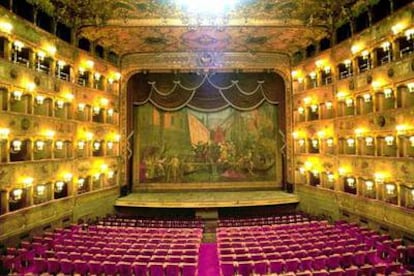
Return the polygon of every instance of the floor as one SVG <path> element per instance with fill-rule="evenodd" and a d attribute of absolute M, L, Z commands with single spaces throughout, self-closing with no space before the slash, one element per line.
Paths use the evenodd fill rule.
<path fill-rule="evenodd" d="M 198 272 L 198 276 L 216 276 L 220 275 L 220 269 L 218 260 L 217 245 L 216 243 L 202 243 L 200 247 L 199 256 Z"/>

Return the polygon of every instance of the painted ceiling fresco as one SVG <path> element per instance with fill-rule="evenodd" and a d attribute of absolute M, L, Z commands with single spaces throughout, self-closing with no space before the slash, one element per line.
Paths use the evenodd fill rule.
<path fill-rule="evenodd" d="M 109 48 L 120 55 L 139 53 L 184 52 L 220 51 L 227 52 L 261 52 L 292 53 L 325 36 L 323 28 L 309 27 L 304 24 L 293 7 L 292 1 L 249 0 L 238 6 L 236 10 L 229 13 L 228 25 L 224 27 L 210 26 L 187 26 L 182 22 L 183 13 L 168 0 L 124 0 L 119 2 L 119 18 L 110 20 L 103 26 L 86 26 L 81 29 L 81 34 L 96 43 Z"/>

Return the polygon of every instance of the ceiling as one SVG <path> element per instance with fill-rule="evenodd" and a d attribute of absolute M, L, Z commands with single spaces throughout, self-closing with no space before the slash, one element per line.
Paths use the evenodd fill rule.
<path fill-rule="evenodd" d="M 323 28 L 317 27 L 311 27 L 303 21 L 297 11 L 297 0 L 248 0 L 229 13 L 225 26 L 189 26 L 183 23 L 184 13 L 168 0 L 124 0 L 118 2 L 119 11 L 116 18 L 112 18 L 102 26 L 86 26 L 81 29 L 81 34 L 92 41 L 112 50 L 121 56 L 138 53 L 210 52 L 262 52 L 291 54 L 324 37 L 325 33 Z"/>

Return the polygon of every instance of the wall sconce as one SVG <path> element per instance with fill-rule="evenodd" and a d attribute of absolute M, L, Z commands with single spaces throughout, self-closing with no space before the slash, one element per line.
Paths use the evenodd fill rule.
<path fill-rule="evenodd" d="M 23 48 L 24 47 L 24 43 L 20 41 L 17 40 L 13 42 L 13 45 L 16 51 L 20 52 Z"/>
<path fill-rule="evenodd" d="M 10 33 L 13 29 L 13 25 L 11 23 L 3 21 L 0 21 L 0 30 L 5 33 Z"/>
<path fill-rule="evenodd" d="M 92 135 L 94 134 L 90 132 L 86 132 L 85 135 L 86 139 L 89 141 L 91 141 L 92 140 L 94 135 Z"/>
<path fill-rule="evenodd" d="M 318 109 L 318 105 L 315 104 L 310 106 L 311 112 L 316 113 Z"/>
<path fill-rule="evenodd" d="M 414 202 L 414 189 L 412 189 L 411 192 L 412 199 Z"/>
<path fill-rule="evenodd" d="M 414 83 L 408 83 L 407 85 L 409 92 L 410 93 L 414 93 Z"/>
<path fill-rule="evenodd" d="M 365 103 L 371 102 L 371 98 L 372 98 L 370 94 L 364 94 L 363 97 Z"/>
<path fill-rule="evenodd" d="M 302 147 L 305 145 L 305 140 L 303 139 L 299 139 L 298 142 L 299 146 Z"/>
<path fill-rule="evenodd" d="M 36 102 L 38 105 L 42 105 L 44 102 L 45 97 L 40 95 L 37 95 L 35 98 Z"/>
<path fill-rule="evenodd" d="M 409 139 L 411 148 L 412 147 L 414 147 L 414 136 L 410 136 Z"/>
<path fill-rule="evenodd" d="M 372 191 L 373 190 L 374 182 L 370 180 L 366 180 L 368 181 L 365 181 L 366 190 L 368 191 Z"/>
<path fill-rule="evenodd" d="M 78 189 L 82 189 L 83 188 L 85 183 L 85 179 L 83 178 L 79 178 L 77 182 L 78 186 Z"/>
<path fill-rule="evenodd" d="M 57 50 L 55 46 L 53 45 L 49 45 L 51 44 L 47 45 L 46 44 L 45 49 L 49 55 L 54 56 L 56 54 Z"/>
<path fill-rule="evenodd" d="M 121 139 L 121 135 L 119 134 L 115 134 L 114 136 L 114 140 L 115 142 L 119 142 Z"/>
<path fill-rule="evenodd" d="M 78 149 L 80 150 L 84 150 L 85 146 L 85 142 L 83 141 L 78 141 L 77 146 L 78 144 Z"/>
<path fill-rule="evenodd" d="M 115 173 L 114 171 L 108 171 L 107 173 L 107 177 L 108 179 L 112 179 L 114 177 Z"/>
<path fill-rule="evenodd" d="M 319 177 L 319 171 L 315 170 L 312 170 L 312 175 L 315 177 Z"/>
<path fill-rule="evenodd" d="M 396 128 L 397 134 L 401 135 L 405 133 L 409 127 L 406 125 L 397 125 Z"/>
<path fill-rule="evenodd" d="M 57 142 L 56 140 L 55 146 L 56 150 L 62 150 L 63 148 L 64 142 L 60 140 L 58 140 Z"/>
<path fill-rule="evenodd" d="M 347 171 L 347 169 L 343 167 L 339 167 L 341 168 L 338 168 L 338 172 L 339 176 L 343 176 L 346 175 Z"/>
<path fill-rule="evenodd" d="M 25 188 L 30 187 L 31 187 L 34 181 L 35 180 L 31 177 L 27 177 L 22 180 L 24 181 L 22 181 Z"/>
<path fill-rule="evenodd" d="M 94 75 L 95 80 L 98 81 L 100 80 L 101 76 L 101 74 L 97 72 L 95 72 Z"/>
<path fill-rule="evenodd" d="M 385 187 L 387 196 L 388 195 L 393 195 L 395 191 L 395 187 L 396 188 L 394 184 L 386 184 Z"/>
<path fill-rule="evenodd" d="M 72 173 L 65 173 L 63 176 L 63 178 L 65 182 L 69 182 L 71 181 L 73 177 Z"/>
<path fill-rule="evenodd" d="M 362 47 L 361 46 L 360 44 L 355 44 L 351 46 L 351 53 L 354 54 L 355 54 L 360 51 Z"/>
<path fill-rule="evenodd" d="M 331 72 L 331 68 L 329 66 L 325 66 L 324 69 L 325 74 L 329 74 Z"/>
<path fill-rule="evenodd" d="M 305 109 L 303 107 L 299 107 L 298 110 L 299 115 L 300 114 L 304 114 Z"/>
<path fill-rule="evenodd" d="M 327 173 L 327 181 L 331 183 L 335 181 L 335 178 L 333 173 Z"/>
<path fill-rule="evenodd" d="M 22 141 L 20 140 L 13 140 L 12 143 L 12 149 L 14 152 L 18 152 L 21 151 Z"/>
<path fill-rule="evenodd" d="M 349 59 L 343 61 L 344 66 L 348 69 L 351 67 L 352 63 L 353 62 Z"/>
<path fill-rule="evenodd" d="M 395 35 L 402 31 L 404 28 L 405 27 L 403 23 L 398 23 L 394 25 L 391 28 L 392 31 L 394 35 Z"/>
<path fill-rule="evenodd" d="M 45 52 L 41 51 L 38 51 L 37 54 L 37 58 L 38 56 L 39 61 L 43 61 L 46 56 Z"/>
<path fill-rule="evenodd" d="M 326 134 L 325 131 L 322 130 L 317 132 L 317 136 L 320 138 L 323 138 L 325 135 Z"/>
<path fill-rule="evenodd" d="M 31 92 L 33 92 L 36 88 L 36 84 L 32 82 L 27 82 L 26 85 L 26 89 Z"/>
<path fill-rule="evenodd" d="M 112 141 L 108 141 L 107 144 L 107 148 L 110 150 L 114 149 L 113 148 L 113 142 Z M 413 142 L 414 144 L 414 140 L 413 138 Z"/>
<path fill-rule="evenodd" d="M 114 112 L 114 110 L 112 109 L 108 109 L 107 112 L 108 116 L 111 117 L 113 116 Z"/>
<path fill-rule="evenodd" d="M 373 146 L 373 144 L 374 138 L 372 137 L 365 137 L 365 142 L 366 146 Z"/>
<path fill-rule="evenodd" d="M 384 139 L 386 143 L 387 146 L 392 146 L 394 142 L 394 137 L 392 136 L 386 136 Z"/>
<path fill-rule="evenodd" d="M 361 137 L 362 135 L 366 130 L 362 128 L 358 128 L 354 130 L 356 137 Z"/>
<path fill-rule="evenodd" d="M 63 60 L 58 60 L 57 63 L 58 68 L 61 69 L 66 65 L 66 62 L 62 61 Z"/>
<path fill-rule="evenodd" d="M 94 66 L 94 61 L 90 60 L 87 60 L 86 62 L 85 60 L 85 64 L 87 68 L 92 69 Z"/>
<path fill-rule="evenodd" d="M 348 186 L 354 188 L 355 186 L 355 178 L 351 177 L 349 177 L 346 179 L 346 183 L 347 181 Z"/>
<path fill-rule="evenodd" d="M 117 72 L 115 72 L 113 76 L 114 76 L 114 79 L 115 81 L 119 81 L 121 78 L 121 73 Z"/>
<path fill-rule="evenodd" d="M 103 106 L 107 106 L 109 104 L 109 100 L 106 98 L 101 98 L 100 100 L 100 104 Z"/>
<path fill-rule="evenodd" d="M 97 141 L 96 140 L 93 144 L 93 147 L 95 151 L 98 151 L 100 149 L 101 145 L 101 143 Z"/>
<path fill-rule="evenodd" d="M 303 77 L 299 77 L 297 78 L 298 82 L 299 83 L 303 83 L 303 79 L 304 81 Z"/>
<path fill-rule="evenodd" d="M 328 147 L 333 147 L 334 141 L 334 139 L 332 138 L 328 138 L 326 141 Z"/>
<path fill-rule="evenodd" d="M 391 88 L 387 88 L 383 91 L 384 93 L 384 97 L 387 98 L 391 98 L 393 96 L 393 92 Z"/>
<path fill-rule="evenodd" d="M 313 72 L 309 73 L 309 75 L 310 79 L 315 80 L 317 75 L 316 72 Z"/>
<path fill-rule="evenodd" d="M 413 40 L 414 38 L 414 29 L 410 29 L 405 31 L 405 35 L 407 40 Z"/>
<path fill-rule="evenodd" d="M 311 142 L 313 148 L 317 149 L 318 147 L 319 142 L 318 139 L 312 139 Z"/>
<path fill-rule="evenodd" d="M 100 107 L 98 106 L 94 106 L 93 109 L 93 113 L 95 114 L 99 114 L 100 112 Z"/>
<path fill-rule="evenodd" d="M 46 188 L 45 185 L 37 185 L 36 188 L 36 192 L 38 196 L 43 196 L 45 193 Z"/>
<path fill-rule="evenodd" d="M 10 129 L 6 128 L 0 128 L 0 140 L 7 140 L 10 133 Z"/>
<path fill-rule="evenodd" d="M 85 68 L 81 67 L 78 68 L 78 72 L 80 75 L 84 75 L 85 71 Z"/>
<path fill-rule="evenodd" d="M 381 44 L 381 48 L 384 49 L 382 50 L 386 52 L 390 50 L 391 43 L 388 41 L 384 42 Z"/>
<path fill-rule="evenodd" d="M 56 187 L 55 191 L 58 193 L 61 193 L 62 192 L 65 185 L 66 184 L 62 181 L 57 181 L 55 184 L 55 189 Z"/>
<path fill-rule="evenodd" d="M 57 100 L 56 103 L 57 108 L 59 109 L 63 109 L 64 105 L 64 101 L 62 100 Z"/>
<path fill-rule="evenodd" d="M 312 98 L 310 97 L 305 97 L 303 100 L 304 104 L 307 105 L 308 105 L 312 102 Z"/>
<path fill-rule="evenodd" d="M 331 110 L 333 106 L 333 103 L 331 102 L 326 102 L 325 105 L 327 110 Z"/>
<path fill-rule="evenodd" d="M 39 140 L 35 142 L 36 148 L 38 151 L 42 151 L 44 150 L 45 142 L 40 140 Z"/>
<path fill-rule="evenodd" d="M 369 59 L 369 56 L 370 54 L 368 50 L 364 50 L 361 54 L 363 59 L 365 60 Z"/>
<path fill-rule="evenodd" d="M 78 110 L 81 112 L 83 112 L 85 109 L 86 104 L 82 103 L 79 103 L 78 106 Z"/>
<path fill-rule="evenodd" d="M 384 174 L 380 173 L 375 173 L 374 176 L 375 182 L 379 184 L 382 184 L 384 182 L 385 178 Z"/>
<path fill-rule="evenodd" d="M 12 191 L 13 198 L 16 202 L 17 201 L 21 200 L 23 192 L 23 190 L 21 189 L 16 189 Z"/>
<path fill-rule="evenodd" d="M 20 101 L 23 94 L 23 92 L 21 91 L 13 91 L 12 95 L 13 95 L 14 100 L 19 101 Z"/>
<path fill-rule="evenodd" d="M 93 177 L 95 181 L 99 181 L 101 176 L 101 174 L 100 173 L 96 173 L 96 175 L 95 173 Z"/>
<path fill-rule="evenodd" d="M 348 147 L 354 147 L 355 145 L 355 139 L 353 138 L 349 138 L 346 140 Z"/>
<path fill-rule="evenodd" d="M 306 169 L 302 167 L 299 168 L 299 173 L 302 175 L 304 175 L 306 171 Z"/>
<path fill-rule="evenodd" d="M 55 131 L 51 130 L 46 130 L 44 133 L 45 136 L 49 139 L 53 139 L 55 135 Z"/>
<path fill-rule="evenodd" d="M 324 62 L 324 60 L 320 59 L 321 60 L 317 60 L 315 63 L 315 64 L 317 68 L 321 68 L 323 66 Z"/>
<path fill-rule="evenodd" d="M 336 96 L 338 99 L 339 100 L 343 100 L 348 94 L 346 92 L 340 91 L 338 92 L 337 92 Z"/>
<path fill-rule="evenodd" d="M 353 105 L 353 99 L 351 98 L 347 98 L 345 101 L 345 103 L 347 107 L 352 107 Z"/>

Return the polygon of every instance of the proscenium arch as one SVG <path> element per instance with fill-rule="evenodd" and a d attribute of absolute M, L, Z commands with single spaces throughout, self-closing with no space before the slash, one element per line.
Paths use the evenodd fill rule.
<path fill-rule="evenodd" d="M 288 81 L 277 72 L 258 72 L 254 73 L 246 72 L 210 72 L 206 73 L 194 72 L 180 73 L 174 72 L 168 73 L 142 72 L 130 73 L 126 86 L 126 115 L 127 121 L 126 130 L 129 135 L 134 132 L 133 110 L 135 106 L 142 105 L 149 102 L 160 110 L 169 111 L 177 111 L 184 107 L 203 112 L 215 112 L 230 107 L 242 111 L 253 110 L 265 102 L 278 106 L 278 122 L 279 132 L 277 136 L 282 154 L 282 187 L 286 182 L 287 169 L 286 156 L 284 152 L 287 120 L 286 113 L 286 96 L 290 87 Z M 127 176 L 130 190 L 132 189 L 133 181 L 133 172 L 132 159 L 129 159 Z"/>

